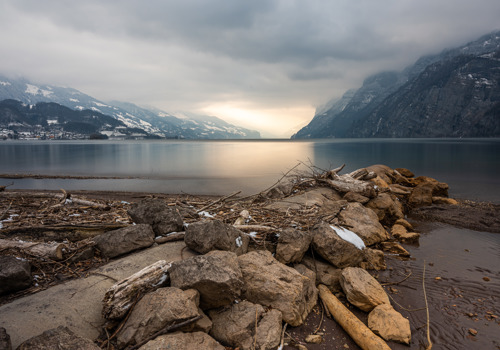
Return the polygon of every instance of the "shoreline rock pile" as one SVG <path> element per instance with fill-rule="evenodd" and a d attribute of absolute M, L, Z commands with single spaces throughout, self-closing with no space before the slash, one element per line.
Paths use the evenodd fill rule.
<path fill-rule="evenodd" d="M 176 262 L 159 262 L 114 285 L 103 298 L 103 317 L 107 320 L 106 331 L 110 334 L 114 331 L 116 338 L 111 340 L 120 349 L 192 348 L 221 349 L 225 346 L 241 349 L 276 349 L 282 345 L 282 334 L 284 323 L 293 327 L 302 325 L 318 300 L 318 285 L 323 285 L 337 295 L 345 295 L 349 303 L 368 314 L 368 327 L 385 340 L 409 344 L 411 337 L 409 321 L 393 308 L 384 289 L 366 270 L 385 270 L 384 252 L 408 257 L 408 252 L 398 243 L 417 244 L 419 236 L 405 218 L 410 209 L 435 203 L 457 204 L 448 196 L 446 184 L 427 177 L 415 177 L 408 169 L 394 169 L 381 165 L 376 165 L 339 176 L 340 168 L 307 178 L 300 176 L 286 178 L 268 191 L 253 198 L 251 202 L 240 201 L 230 207 L 230 211 L 244 209 L 236 220 L 205 218 L 186 225 L 184 218 L 198 216 L 196 210 L 187 206 L 170 206 L 161 199 L 149 198 L 132 205 L 128 212 L 135 225 L 104 233 L 93 238 L 96 247 L 104 257 L 112 258 L 148 247 L 170 235 L 183 236 L 186 246 L 200 255 Z M 26 341 L 18 348 L 50 348 L 70 334 L 68 329 L 61 327 Z M 274 228 L 265 222 L 250 223 L 254 210 L 264 211 L 268 215 L 297 218 L 294 224 Z M 26 270 L 25 261 L 11 261 L 0 271 L 0 281 L 17 280 L 19 271 Z M 4 294 L 19 288 L 11 284 L 11 289 L 1 289 Z M 80 347 L 92 349 L 92 344 Z"/>

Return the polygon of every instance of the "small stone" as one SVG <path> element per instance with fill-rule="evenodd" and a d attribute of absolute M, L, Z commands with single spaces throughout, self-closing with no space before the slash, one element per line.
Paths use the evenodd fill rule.
<path fill-rule="evenodd" d="M 441 277 L 435 277 L 435 280 L 438 281 L 442 279 Z"/>
<path fill-rule="evenodd" d="M 348 344 L 344 344 L 343 346 L 345 349 L 349 349 L 349 345 Z"/>
<path fill-rule="evenodd" d="M 471 335 L 476 336 L 478 332 L 478 331 L 472 328 L 468 328 L 470 329 L 468 330 Z"/>
<path fill-rule="evenodd" d="M 306 342 L 309 343 L 314 344 L 318 344 L 322 343 L 323 339 L 321 335 L 315 334 L 309 334 L 305 339 Z"/>
<path fill-rule="evenodd" d="M 12 349 L 11 340 L 9 334 L 7 333 L 5 328 L 1 327 L 0 328 L 0 349 L 5 350 L 10 350 Z"/>
<path fill-rule="evenodd" d="M 485 276 L 484 278 L 483 276 L 483 280 L 486 281 L 490 281 L 490 278 Z"/>

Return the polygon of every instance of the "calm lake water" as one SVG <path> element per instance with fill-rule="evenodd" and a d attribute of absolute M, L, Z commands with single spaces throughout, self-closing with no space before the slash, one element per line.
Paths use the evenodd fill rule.
<path fill-rule="evenodd" d="M 287 140 L 231 141 L 8 141 L 0 142 L 0 174 L 27 173 L 49 175 L 70 175 L 130 177 L 125 179 L 14 179 L 0 178 L 0 186 L 15 181 L 11 188 L 24 189 L 109 190 L 166 193 L 214 194 L 221 195 L 240 190 L 245 194 L 257 193 L 273 184 L 286 172 L 300 162 L 311 164 L 323 169 L 333 168 L 345 163 L 347 172 L 373 164 L 385 164 L 391 167 L 406 167 L 416 174 L 433 177 L 450 185 L 450 196 L 500 203 L 500 139 L 344 139 L 336 140 L 293 141 Z"/>

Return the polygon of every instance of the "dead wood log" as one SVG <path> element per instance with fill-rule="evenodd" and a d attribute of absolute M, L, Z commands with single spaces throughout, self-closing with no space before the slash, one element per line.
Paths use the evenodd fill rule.
<path fill-rule="evenodd" d="M 345 164 L 342 165 L 334 169 L 328 171 L 319 177 L 322 178 L 332 178 L 336 176 L 345 166 Z"/>
<path fill-rule="evenodd" d="M 14 182 L 9 183 L 11 184 L 0 186 L 0 192 L 6 191 L 5 190 L 6 188 L 10 186 L 14 185 Z"/>
<path fill-rule="evenodd" d="M 394 184 L 390 184 L 392 185 L 389 185 L 390 192 L 391 192 L 397 195 L 409 196 L 411 194 L 412 190 L 411 188 L 400 185 Z"/>
<path fill-rule="evenodd" d="M 63 260 L 63 249 L 67 249 L 67 246 L 64 244 L 55 242 L 47 243 L 28 242 L 15 240 L 4 239 L 0 239 L 0 250 L 12 248 L 20 249 L 28 253 L 39 257 L 48 258 L 54 260 Z"/>
<path fill-rule="evenodd" d="M 75 242 L 84 239 L 93 237 L 109 231 L 129 226 L 124 224 L 98 224 L 100 223 L 85 225 L 70 225 L 65 223 L 65 224 L 42 225 L 32 226 L 5 227 L 1 230 L 3 235 L 10 236 L 15 234 L 19 235 L 23 235 L 27 234 L 31 236 L 35 236 L 43 240 L 62 240 L 66 239 L 70 241 Z"/>
<path fill-rule="evenodd" d="M 362 180 L 366 181 L 376 177 L 377 175 L 374 171 L 370 172 L 365 168 L 360 168 L 362 169 L 358 169 L 346 175 L 358 180 Z"/>
<path fill-rule="evenodd" d="M 169 280 L 168 270 L 171 266 L 171 263 L 164 260 L 160 260 L 153 264 L 148 266 L 134 274 L 113 285 L 105 294 L 103 301 L 103 309 L 102 313 L 104 318 L 109 319 L 119 319 L 125 316 L 139 293 L 144 294 L 163 286 Z"/>
<path fill-rule="evenodd" d="M 5 219 L 6 217 L 7 219 L 7 214 L 10 209 L 12 205 L 12 200 L 9 204 L 9 205 L 5 211 L 0 215 L 0 221 Z"/>
<path fill-rule="evenodd" d="M 222 197 L 217 200 L 210 203 L 197 211 L 197 213 L 199 213 L 213 206 L 214 205 L 224 201 L 241 193 L 241 191 L 237 191 L 229 195 Z"/>
<path fill-rule="evenodd" d="M 333 179 L 327 179 L 321 180 L 337 191 L 342 193 L 353 192 L 358 193 L 366 197 L 370 198 L 374 198 L 377 194 L 373 183 L 359 180 L 355 179 L 348 175 L 344 175 L 340 176 L 336 175 Z"/>
<path fill-rule="evenodd" d="M 64 192 L 66 194 L 62 197 L 61 202 L 57 204 L 50 207 L 52 208 L 56 208 L 64 206 L 65 204 L 69 204 L 73 203 L 75 204 L 102 210 L 108 210 L 111 208 L 107 205 L 87 200 L 71 197 L 71 195 Z"/>
<path fill-rule="evenodd" d="M 276 231 L 276 229 L 272 227 L 268 226 L 258 225 L 233 225 L 233 227 L 243 231 L 263 231 L 267 232 L 272 231 Z"/>
<path fill-rule="evenodd" d="M 376 335 L 362 322 L 343 305 L 330 291 L 325 285 L 320 284 L 318 287 L 320 296 L 337 323 L 339 323 L 341 326 L 363 350 L 390 350 L 390 347 L 381 338 Z"/>
<path fill-rule="evenodd" d="M 185 232 L 174 232 L 163 236 L 159 236 L 155 238 L 155 242 L 159 244 L 162 244 L 168 242 L 183 240 L 185 236 Z"/>
<path fill-rule="evenodd" d="M 366 168 L 360 168 L 362 169 L 358 169 L 348 174 L 347 175 L 355 179 L 361 179 L 368 174 L 368 172 Z"/>

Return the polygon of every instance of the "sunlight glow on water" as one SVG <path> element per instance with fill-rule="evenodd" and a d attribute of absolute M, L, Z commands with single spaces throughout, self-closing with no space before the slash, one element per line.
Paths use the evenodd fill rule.
<path fill-rule="evenodd" d="M 451 139 L 338 139 L 334 140 L 295 141 L 284 140 L 240 141 L 33 141 L 10 141 L 0 142 L 0 161 L 2 174 L 28 173 L 50 175 L 76 175 L 133 177 L 129 179 L 100 179 L 86 180 L 64 179 L 16 179 L 13 188 L 38 189 L 69 189 L 110 190 L 206 194 L 222 194 L 238 190 L 247 194 L 256 193 L 273 184 L 286 172 L 300 162 L 327 169 L 346 163 L 345 172 L 374 164 L 385 164 L 391 167 L 404 167 L 413 171 L 417 176 L 426 175 L 448 183 L 451 187 L 450 194 L 459 197 L 500 202 L 500 181 L 497 175 L 500 170 L 500 139 L 455 140 Z M 9 183 L 9 179 L 0 179 L 0 184 Z"/>

